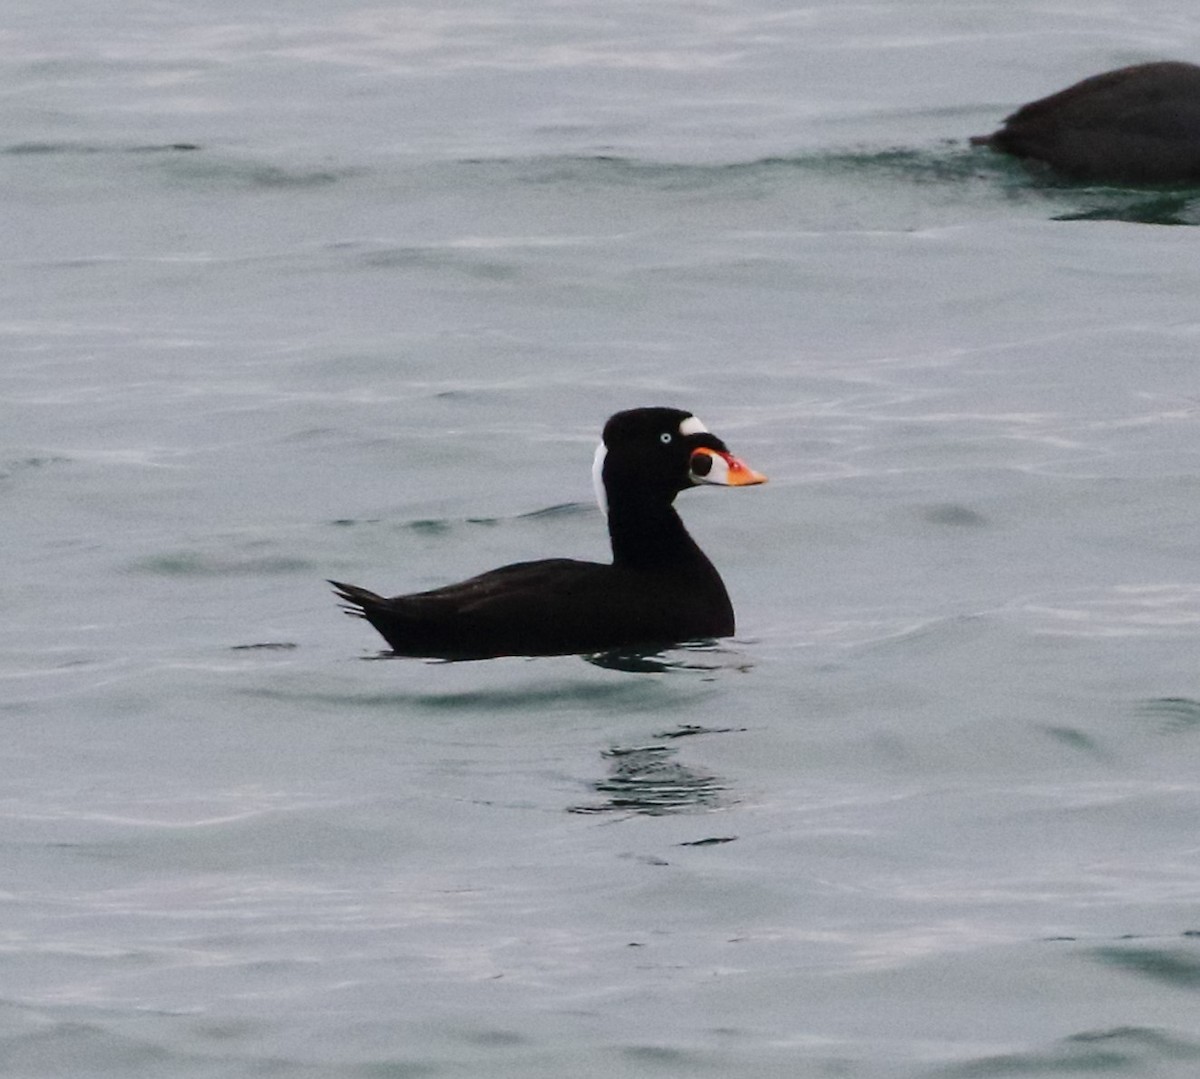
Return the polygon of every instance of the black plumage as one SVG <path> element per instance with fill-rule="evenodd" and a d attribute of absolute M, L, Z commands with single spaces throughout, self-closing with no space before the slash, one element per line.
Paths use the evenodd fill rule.
<path fill-rule="evenodd" d="M 973 137 L 970 141 L 1028 161 L 1040 163 L 1068 180 L 1132 184 L 1167 184 L 1200 183 L 1200 66 L 1182 62 L 1158 62 L 1130 66 L 1089 77 L 1056 93 L 1025 105 L 1007 118 L 1002 127 L 991 135 Z"/>
<path fill-rule="evenodd" d="M 766 478 L 746 467 L 689 412 L 667 408 L 640 408 L 617 413 L 606 424 L 595 467 L 598 492 L 606 503 L 613 558 L 611 565 L 560 558 L 511 564 L 449 586 L 387 599 L 357 586 L 331 581 L 351 612 L 368 620 L 398 655 L 477 660 L 499 656 L 588 653 L 635 646 L 652 646 L 731 635 L 736 627 L 732 605 L 717 570 L 687 532 L 672 504 L 677 493 L 702 482 L 736 487 L 764 482 Z"/>

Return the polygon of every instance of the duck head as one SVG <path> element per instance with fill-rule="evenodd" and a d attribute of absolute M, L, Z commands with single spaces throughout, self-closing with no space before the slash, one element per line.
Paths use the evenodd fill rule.
<path fill-rule="evenodd" d="M 598 503 L 605 514 L 614 497 L 632 497 L 670 503 L 679 492 L 695 485 L 745 486 L 765 483 L 767 478 L 731 454 L 723 441 L 712 434 L 698 418 L 689 412 L 672 408 L 652 407 L 617 412 L 607 422 L 593 461 L 593 481 Z"/>

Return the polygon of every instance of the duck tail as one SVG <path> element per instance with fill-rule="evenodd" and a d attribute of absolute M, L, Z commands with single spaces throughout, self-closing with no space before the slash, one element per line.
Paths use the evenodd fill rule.
<path fill-rule="evenodd" d="M 367 611 L 378 606 L 384 602 L 384 597 L 360 587 L 331 580 L 327 580 L 333 587 L 338 598 L 343 601 L 343 608 L 347 614 L 364 618 L 368 617 Z"/>

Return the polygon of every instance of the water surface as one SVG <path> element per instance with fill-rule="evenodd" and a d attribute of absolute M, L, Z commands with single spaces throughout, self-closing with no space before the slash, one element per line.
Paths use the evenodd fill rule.
<path fill-rule="evenodd" d="M 369 7 L 317 5 L 17 5 L 2 63 L 14 95 L 0 160 L 11 211 L 4 245 L 0 442 L 3 764 L 0 1057 L 11 1075 L 549 1076 L 1192 1076 L 1197 1065 L 1200 578 L 1197 574 L 1196 205 L 1191 195 L 1057 187 L 963 143 L 1024 101 L 1122 62 L 1200 55 L 1200 28 L 1178 0 L 1132 6 L 709 3 Z M 738 636 L 715 647 L 630 656 L 435 664 L 383 658 L 368 626 L 339 616 L 324 577 L 399 593 L 536 556 L 606 557 L 603 520 L 589 499 L 591 450 L 608 413 L 644 403 L 690 407 L 772 482 L 759 490 L 687 492 L 680 512 L 723 573 L 739 612 Z"/>

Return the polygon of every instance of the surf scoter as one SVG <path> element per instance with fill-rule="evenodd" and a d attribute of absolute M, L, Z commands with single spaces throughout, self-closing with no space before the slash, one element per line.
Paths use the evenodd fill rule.
<path fill-rule="evenodd" d="M 1028 161 L 1040 162 L 1069 180 L 1142 184 L 1200 183 L 1200 66 L 1182 62 L 1158 62 L 1130 66 L 1089 77 L 1045 98 L 1027 104 L 1008 117 L 1001 128 L 991 135 L 973 137 L 970 141 Z"/>
<path fill-rule="evenodd" d="M 733 608 L 718 572 L 687 532 L 671 503 L 680 491 L 697 484 L 740 486 L 764 483 L 766 478 L 739 461 L 692 413 L 670 408 L 640 408 L 616 413 L 607 422 L 593 463 L 593 478 L 601 508 L 606 512 L 613 554 L 612 564 L 552 559 L 511 564 L 458 583 L 433 590 L 387 598 L 353 585 L 331 581 L 350 613 L 367 619 L 399 655 L 463 660 L 503 656 L 592 653 L 633 646 L 661 645 L 734 634 Z"/>

